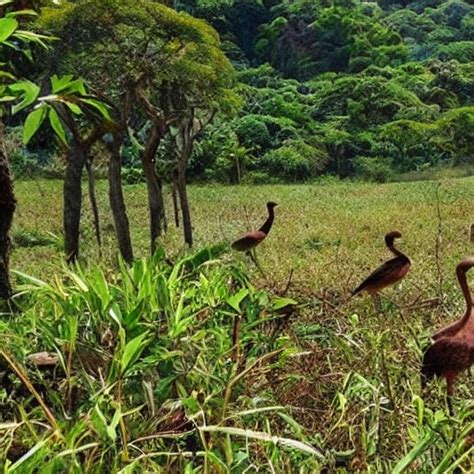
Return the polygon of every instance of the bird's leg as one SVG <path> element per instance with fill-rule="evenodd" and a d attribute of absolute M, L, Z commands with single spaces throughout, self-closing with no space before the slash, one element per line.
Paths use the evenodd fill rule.
<path fill-rule="evenodd" d="M 447 402 L 449 414 L 450 416 L 454 416 L 454 411 L 452 403 L 452 399 L 454 394 L 454 380 L 456 376 L 456 373 L 452 372 L 448 372 L 446 376 L 447 386 Z"/>
<path fill-rule="evenodd" d="M 265 279 L 266 279 L 266 275 L 260 266 L 257 260 L 255 249 L 252 249 L 248 251 L 248 255 L 249 255 L 252 261 L 253 261 L 257 268 Z"/>
<path fill-rule="evenodd" d="M 382 308 L 380 295 L 377 293 L 375 293 L 372 295 L 374 307 L 375 312 L 378 314 L 382 312 Z"/>

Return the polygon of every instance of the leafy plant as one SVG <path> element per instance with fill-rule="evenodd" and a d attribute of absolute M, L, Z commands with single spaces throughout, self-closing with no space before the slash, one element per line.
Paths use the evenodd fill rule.
<path fill-rule="evenodd" d="M 264 375 L 282 366 L 293 349 L 287 340 L 271 329 L 280 309 L 295 301 L 275 297 L 253 287 L 241 267 L 225 263 L 221 258 L 226 246 L 215 246 L 187 255 L 172 265 L 167 264 L 163 251 L 150 260 L 139 260 L 130 269 L 121 263 L 117 275 L 108 275 L 100 268 L 65 270 L 63 278 L 47 283 L 22 274 L 17 303 L 25 311 L 15 325 L 1 327 L 3 365 L 8 382 L 2 390 L 6 408 L 21 421 L 1 425 L 0 430 L 13 438 L 15 451 L 9 443 L 0 450 L 6 473 L 16 469 L 51 470 L 66 466 L 86 466 L 85 470 L 110 469 L 119 472 L 149 469 L 165 470 L 172 465 L 196 469 L 200 466 L 210 470 L 244 468 L 257 460 L 263 466 L 266 456 L 278 456 L 290 465 L 301 457 L 316 468 L 324 459 L 323 452 L 306 441 L 302 433 L 296 438 L 287 437 L 274 422 L 285 410 L 272 399 L 272 392 Z M 54 371 L 41 364 L 45 352 L 54 363 Z M 40 409 L 30 402 L 29 392 L 40 401 Z M 236 318 L 242 320 L 238 334 L 233 329 Z M 293 422 L 288 412 L 284 417 L 290 427 Z M 141 456 L 141 445 L 150 455 Z M 189 459 L 187 452 L 196 453 L 194 460 Z"/>

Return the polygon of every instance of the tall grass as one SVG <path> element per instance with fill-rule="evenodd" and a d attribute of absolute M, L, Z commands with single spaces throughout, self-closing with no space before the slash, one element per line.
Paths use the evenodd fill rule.
<path fill-rule="evenodd" d="M 218 248 L 183 256 L 180 229 L 172 229 L 163 240 L 174 266 L 159 254 L 152 260 L 138 261 L 132 269 L 116 266 L 113 233 L 106 211 L 106 189 L 99 183 L 99 199 L 104 209 L 104 259 L 98 267 L 84 265 L 95 260 L 93 228 L 85 213 L 83 266 L 73 272 L 62 270 L 57 245 L 15 248 L 13 266 L 43 278 L 44 282 L 18 275 L 25 292 L 16 299 L 21 311 L 0 321 L 1 343 L 20 375 L 2 357 L 0 375 L 9 373 L 10 385 L 2 378 L 0 431 L 2 459 L 9 457 L 13 465 L 32 449 L 31 458 L 45 465 L 63 462 L 55 471 L 158 472 L 334 472 L 471 472 L 473 463 L 473 384 L 467 372 L 458 378 L 454 418 L 446 414 L 444 381 L 435 381 L 422 393 L 419 374 L 421 357 L 433 330 L 461 315 L 464 303 L 453 274 L 460 257 L 473 253 L 468 231 L 472 222 L 473 178 L 436 182 L 373 184 L 334 183 L 300 186 L 190 187 L 198 244 L 203 245 L 224 238 L 228 241 L 261 222 L 266 199 L 279 202 L 275 227 L 257 252 L 267 280 Z M 411 257 L 414 266 L 401 285 L 386 290 L 380 314 L 375 312 L 369 297 L 348 298 L 351 289 L 387 256 L 382 234 L 395 228 L 405 235 L 400 247 Z M 20 209 L 16 229 L 60 236 L 59 182 L 18 183 Z M 146 255 L 148 244 L 144 187 L 131 185 L 126 191 L 137 254 Z M 28 356 L 39 351 L 50 351 L 57 361 L 54 369 L 37 369 Z M 49 436 L 55 428 L 45 408 L 49 409 L 64 439 Z M 283 298 L 291 269 L 293 276 L 288 293 L 299 306 Z M 16 472 L 33 472 L 24 458 Z M 37 390 L 37 398 L 28 387 L 29 380 Z"/>
<path fill-rule="evenodd" d="M 130 269 L 121 263 L 118 273 L 106 272 L 97 267 L 84 271 L 78 267 L 49 283 L 20 274 L 24 282 L 16 298 L 20 312 L 10 315 L 0 326 L 1 363 L 3 380 L 1 392 L 0 461 L 4 473 L 17 472 L 219 472 L 242 471 L 254 465 L 269 466 L 276 463 L 292 471 L 302 462 L 316 470 L 324 458 L 322 451 L 308 441 L 286 408 L 275 404 L 268 379 L 297 349 L 278 330 L 282 308 L 294 306 L 292 300 L 272 296 L 252 286 L 242 268 L 221 259 L 226 246 L 214 246 L 184 257 L 171 266 L 160 252 L 153 259 L 137 261 Z"/>

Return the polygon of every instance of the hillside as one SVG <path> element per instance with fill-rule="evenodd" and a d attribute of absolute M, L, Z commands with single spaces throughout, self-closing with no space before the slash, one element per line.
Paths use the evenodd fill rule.
<path fill-rule="evenodd" d="M 423 172 L 427 169 L 453 166 L 471 169 L 474 157 L 474 6 L 461 0 L 404 2 L 311 1 L 209 0 L 186 1 L 176 0 L 174 7 L 209 22 L 219 33 L 224 51 L 237 71 L 236 93 L 241 98 L 227 112 L 218 114 L 198 138 L 189 166 L 189 177 L 196 182 L 206 180 L 233 183 L 243 181 L 259 183 L 306 181 L 325 174 L 387 182 L 398 174 Z M 14 134 L 10 141 L 17 175 L 28 175 L 54 166 L 56 153 L 44 134 L 25 152 L 18 152 Z M 125 171 L 130 183 L 143 178 L 139 165 L 139 151 L 133 141 L 124 149 Z M 169 147 L 166 143 L 161 146 L 161 164 L 164 174 L 168 167 Z M 137 134 L 144 124 L 138 121 Z"/>

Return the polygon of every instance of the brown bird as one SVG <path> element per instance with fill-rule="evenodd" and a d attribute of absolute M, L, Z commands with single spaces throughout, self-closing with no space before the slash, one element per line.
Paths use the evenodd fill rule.
<path fill-rule="evenodd" d="M 239 251 L 246 252 L 254 262 L 262 273 L 262 271 L 256 260 L 256 256 L 252 252 L 256 246 L 260 244 L 267 236 L 271 229 L 274 221 L 275 214 L 274 209 L 277 205 L 275 202 L 267 202 L 268 217 L 262 226 L 257 230 L 248 232 L 244 235 L 232 243 L 232 249 Z"/>
<path fill-rule="evenodd" d="M 394 240 L 402 236 L 400 232 L 396 231 L 392 231 L 385 235 L 385 242 L 387 247 L 395 256 L 395 257 L 387 261 L 370 274 L 352 293 L 352 296 L 364 291 L 372 295 L 375 295 L 388 286 L 396 283 L 406 276 L 411 266 L 411 260 L 394 246 Z"/>
<path fill-rule="evenodd" d="M 466 276 L 467 271 L 474 266 L 474 257 L 463 259 L 456 268 L 457 277 L 466 302 L 466 311 L 462 318 L 440 330 L 433 335 L 435 341 L 424 354 L 421 372 L 422 378 L 422 388 L 424 388 L 427 381 L 435 376 L 446 378 L 447 386 L 447 401 L 450 414 L 453 415 L 452 401 L 451 399 L 454 393 L 454 381 L 457 375 L 462 371 L 470 368 L 474 361 L 474 314 L 471 295 Z"/>
<path fill-rule="evenodd" d="M 267 202 L 268 217 L 262 226 L 256 231 L 250 231 L 231 244 L 233 249 L 239 251 L 248 251 L 252 249 L 262 242 L 266 238 L 272 227 L 274 220 L 275 215 L 274 212 L 274 208 L 278 205 L 274 202 Z"/>

